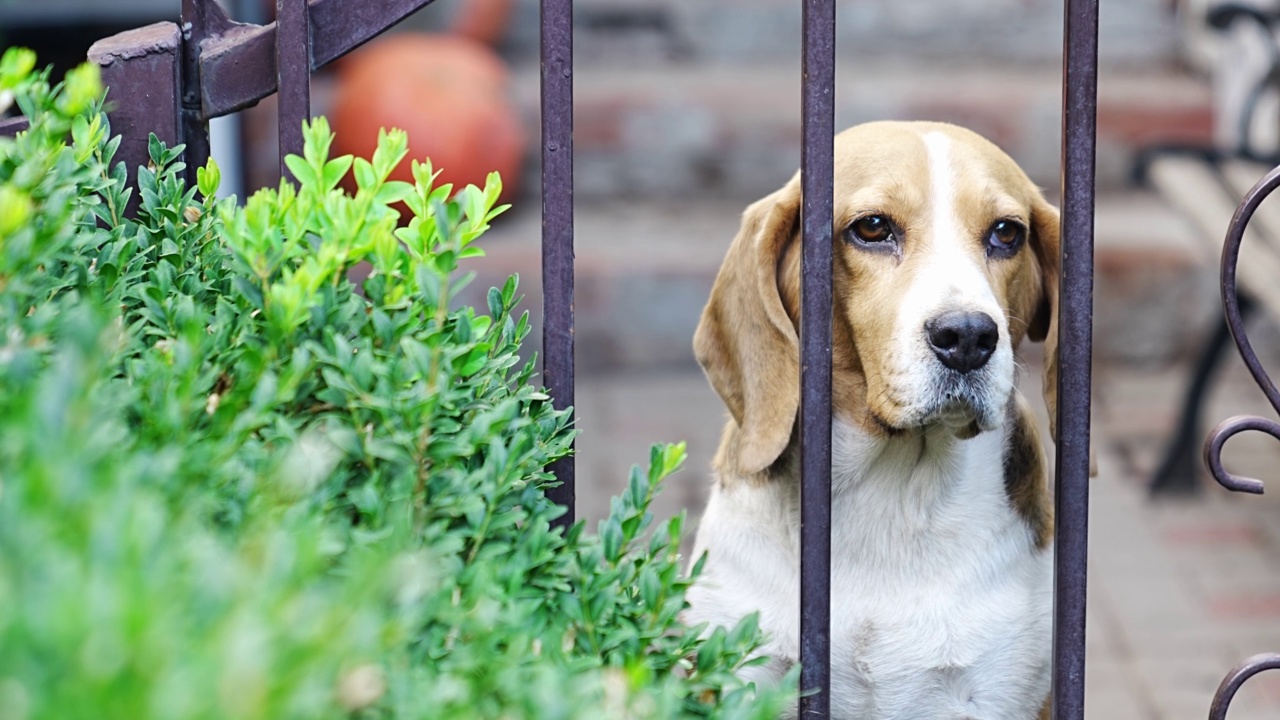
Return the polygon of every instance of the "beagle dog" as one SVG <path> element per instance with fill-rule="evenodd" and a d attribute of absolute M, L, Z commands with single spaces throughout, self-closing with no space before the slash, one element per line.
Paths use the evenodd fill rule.
<path fill-rule="evenodd" d="M 876 122 L 846 130 L 835 138 L 832 403 L 831 716 L 859 720 L 1033 720 L 1047 711 L 1051 667 L 1052 515 L 1045 454 L 1031 410 L 1015 388 L 1015 350 L 1024 338 L 1045 342 L 1044 394 L 1051 418 L 1055 415 L 1057 297 L 1059 278 L 1059 213 L 1006 154 L 972 131 L 940 123 Z M 744 671 L 750 681 L 777 682 L 799 656 L 799 462 L 796 431 L 799 394 L 800 180 L 798 175 L 779 190 L 749 207 L 715 281 L 694 338 L 695 355 L 730 414 L 714 464 L 716 479 L 696 537 L 695 558 L 707 554 L 703 573 L 690 592 L 686 620 L 730 627 L 755 612 L 768 639 L 763 663 Z"/>

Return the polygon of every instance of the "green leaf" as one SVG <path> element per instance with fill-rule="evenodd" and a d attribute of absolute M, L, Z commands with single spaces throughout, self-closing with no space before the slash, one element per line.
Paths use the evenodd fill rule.
<path fill-rule="evenodd" d="M 758 613 L 752 612 L 742 618 L 729 633 L 726 642 L 731 647 L 741 647 L 746 643 L 755 639 L 759 632 L 759 620 Z"/>
<path fill-rule="evenodd" d="M 495 318 L 501 317 L 505 308 L 502 292 L 495 288 L 490 288 L 487 294 L 487 302 L 490 315 Z"/>
<path fill-rule="evenodd" d="M 9 237 L 27 225 L 35 209 L 34 203 L 30 197 L 11 185 L 0 185 L 0 241 Z"/>
<path fill-rule="evenodd" d="M 488 349 L 487 345 L 478 345 L 469 352 L 457 371 L 460 376 L 464 377 L 468 377 L 477 373 L 484 365 L 488 359 Z"/>
<path fill-rule="evenodd" d="M 325 162 L 323 173 L 322 191 L 327 192 L 337 187 L 341 180 L 349 170 L 353 161 L 353 155 L 343 155 Z"/>
<path fill-rule="evenodd" d="M 318 180 L 312 167 L 301 157 L 290 154 L 285 157 L 285 163 L 288 169 L 300 186 L 313 186 L 317 184 Z"/>
<path fill-rule="evenodd" d="M 12 46 L 7 48 L 0 60 L 0 90 L 11 90 L 15 88 L 21 83 L 27 80 L 35 66 L 37 58 L 35 52 L 27 48 Z"/>
<path fill-rule="evenodd" d="M 652 608 L 657 606 L 660 601 L 662 592 L 662 586 L 657 574 L 652 567 L 646 566 L 641 570 L 639 582 L 640 595 L 646 606 Z"/>
<path fill-rule="evenodd" d="M 634 507 L 642 507 L 647 503 L 650 484 L 644 473 L 641 472 L 638 466 L 633 466 L 629 481 L 629 495 Z"/>
<path fill-rule="evenodd" d="M 361 190 L 368 190 L 373 188 L 377 181 L 373 166 L 369 161 L 359 157 L 354 158 L 354 175 L 356 182 L 357 188 Z"/>
<path fill-rule="evenodd" d="M 617 561 L 621 553 L 623 542 L 623 534 L 621 526 L 617 519 L 611 517 L 601 522 L 600 531 L 599 529 L 605 559 L 612 563 Z"/>
<path fill-rule="evenodd" d="M 263 308 L 263 297 L 261 288 L 250 279 L 242 276 L 231 277 L 231 284 L 250 305 L 251 307 L 259 310 Z"/>
<path fill-rule="evenodd" d="M 493 207 L 501 194 L 503 186 L 501 178 L 498 172 L 492 172 L 487 175 L 484 191 L 484 205 L 487 207 Z M 506 206 L 503 206 L 504 211 Z"/>
<path fill-rule="evenodd" d="M 388 130 L 382 129 L 379 134 L 372 164 L 379 181 L 385 180 L 404 158 L 407 153 L 408 144 L 407 135 L 403 130 L 395 129 Z"/>
<path fill-rule="evenodd" d="M 202 197 L 209 198 L 215 197 L 220 185 L 220 170 L 212 156 L 207 159 L 205 167 L 197 168 L 197 187 Z"/>
<path fill-rule="evenodd" d="M 152 163 L 162 167 L 163 163 L 164 148 L 160 140 L 156 134 L 153 132 L 148 135 L 148 155 Z"/>
<path fill-rule="evenodd" d="M 413 193 L 414 189 L 412 185 L 398 181 L 389 181 L 381 186 L 374 198 L 374 203 L 382 205 L 387 205 L 403 201 Z"/>
<path fill-rule="evenodd" d="M 712 670 L 722 654 L 726 637 L 726 633 L 723 627 L 716 627 L 699 648 L 697 659 L 697 671 L 704 674 Z"/>

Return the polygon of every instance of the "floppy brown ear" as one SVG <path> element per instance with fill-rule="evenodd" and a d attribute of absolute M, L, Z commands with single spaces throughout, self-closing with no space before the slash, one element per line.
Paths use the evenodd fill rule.
<path fill-rule="evenodd" d="M 799 398 L 798 335 L 782 304 L 777 275 L 781 254 L 795 231 L 800 204 L 799 181 L 795 177 L 784 188 L 746 208 L 738 234 L 726 254 L 693 339 L 694 352 L 707 377 L 728 408 L 739 429 L 735 470 L 744 475 L 756 474 L 770 467 L 787 448 L 797 413 Z"/>
<path fill-rule="evenodd" d="M 1032 341 L 1044 341 L 1043 393 L 1049 419 L 1051 437 L 1057 443 L 1058 320 L 1058 308 L 1061 264 L 1060 247 L 1060 215 L 1059 210 L 1038 196 L 1033 207 L 1030 242 L 1041 276 L 1041 295 L 1036 312 L 1026 334 Z"/>
<path fill-rule="evenodd" d="M 1028 337 L 1034 341 L 1044 340 L 1043 393 L 1049 420 L 1051 436 L 1056 445 L 1058 440 L 1057 425 L 1057 394 L 1059 369 L 1058 348 L 1059 293 L 1061 270 L 1060 215 L 1057 209 L 1039 197 L 1033 209 L 1031 243 L 1040 269 L 1042 281 L 1042 296 L 1035 316 L 1028 328 Z M 1091 444 L 1089 456 L 1089 477 L 1096 477 L 1098 473 L 1096 449 Z"/>

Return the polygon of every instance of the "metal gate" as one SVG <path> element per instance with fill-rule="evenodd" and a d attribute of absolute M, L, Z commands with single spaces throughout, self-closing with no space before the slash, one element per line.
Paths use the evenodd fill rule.
<path fill-rule="evenodd" d="M 208 119 L 236 112 L 278 91 L 280 153 L 302 152 L 301 122 L 310 115 L 309 74 L 374 36 L 432 0 L 276 0 L 277 22 L 262 26 L 233 23 L 213 0 L 182 0 L 182 24 L 160 23 L 99 41 L 89 54 L 101 67 L 114 104 L 113 127 L 124 136 L 118 157 L 131 166 L 146 164 L 148 131 L 171 145 L 185 142 L 188 173 L 204 165 L 209 152 Z M 1092 298 L 1098 0 L 1065 0 L 1062 178 L 1062 268 L 1059 309 L 1058 426 L 1052 715 L 1060 720 L 1083 720 L 1092 327 Z M 800 700 L 804 718 L 829 717 L 830 589 L 831 362 L 835 0 L 803 0 L 802 298 L 800 439 L 802 456 L 801 686 L 810 693 Z M 541 0 L 542 234 L 544 305 L 544 381 L 559 408 L 574 405 L 573 111 L 572 0 Z M 571 509 L 562 522 L 573 522 L 574 468 L 572 456 L 552 468 L 562 483 L 550 496 Z M 1246 428 L 1259 428 L 1280 438 L 1280 425 L 1250 418 L 1219 430 L 1211 462 L 1227 436 Z M 1222 702 L 1221 714 L 1242 678 L 1265 667 L 1280 667 L 1280 656 L 1270 656 L 1238 671 Z M 1279 410 L 1280 396 L 1253 359 L 1250 366 Z M 1280 173 L 1273 172 L 1259 188 L 1258 200 L 1280 183 Z M 1250 212 L 1248 202 L 1234 235 L 1236 248 Z M 0 124 L 0 132 L 16 132 L 21 121 Z"/>
<path fill-rule="evenodd" d="M 1263 367 L 1249 340 L 1244 322 L 1241 298 L 1237 288 L 1236 270 L 1242 241 L 1248 224 L 1261 203 L 1280 185 L 1280 167 L 1276 167 L 1260 180 L 1245 196 L 1238 207 L 1227 230 L 1220 264 L 1220 287 L 1226 322 L 1241 357 L 1256 383 L 1262 390 L 1273 408 L 1280 414 L 1280 392 Z M 1261 494 L 1265 488 L 1261 480 L 1233 475 L 1223 467 L 1221 456 L 1226 441 L 1237 434 L 1247 431 L 1260 431 L 1280 440 L 1280 423 L 1257 416 L 1242 415 L 1225 419 L 1211 431 L 1204 444 L 1204 460 L 1212 476 L 1224 487 L 1231 491 Z M 1280 669 L 1280 653 L 1263 653 L 1246 659 L 1228 673 L 1214 695 L 1208 720 L 1225 720 L 1231 703 L 1237 691 L 1252 676 L 1267 670 Z"/>

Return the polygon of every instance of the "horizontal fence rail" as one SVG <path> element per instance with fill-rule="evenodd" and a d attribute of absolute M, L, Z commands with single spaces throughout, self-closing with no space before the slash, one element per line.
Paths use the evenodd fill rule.
<path fill-rule="evenodd" d="M 204 119 L 221 116 L 249 106 L 277 91 L 279 82 L 275 66 L 277 22 L 261 26 L 233 23 L 209 0 L 194 0 L 198 3 L 210 5 L 209 35 L 201 47 L 199 65 L 202 81 L 200 85 L 200 109 Z M 433 0 L 309 0 L 308 16 L 313 38 L 309 68 L 313 71 L 328 64 L 399 22 L 413 12 L 429 4 Z"/>
<path fill-rule="evenodd" d="M 153 131 L 167 145 L 185 144 L 184 162 L 193 181 L 195 169 L 204 165 L 209 155 L 208 121 L 249 107 L 283 87 L 280 99 L 281 154 L 301 149 L 301 121 L 309 115 L 308 74 L 354 49 L 433 0 L 277 0 L 278 21 L 262 25 L 233 22 L 215 0 L 182 0 L 181 24 L 157 23 L 102 39 L 89 48 L 88 58 L 102 68 L 104 83 L 108 86 L 113 128 L 124 137 L 116 158 L 131 167 L 147 164 L 147 135 Z"/>
<path fill-rule="evenodd" d="M 1065 11 L 1063 101 L 1064 142 L 1062 160 L 1061 266 L 1059 295 L 1056 459 L 1053 678 L 1052 714 L 1055 720 L 1083 720 L 1084 712 L 1085 625 L 1090 439 L 1094 202 L 1095 192 L 1098 0 L 1067 0 Z"/>
<path fill-rule="evenodd" d="M 27 129 L 28 125 L 26 118 L 20 117 L 0 119 L 0 136 L 12 136 Z"/>
<path fill-rule="evenodd" d="M 834 152 L 835 0 L 804 0 L 803 19 L 802 114 L 802 173 L 801 382 L 799 444 L 801 456 L 800 652 L 801 678 L 800 714 L 802 718 L 828 718 L 830 714 L 830 648 L 831 454 L 833 167 Z"/>

